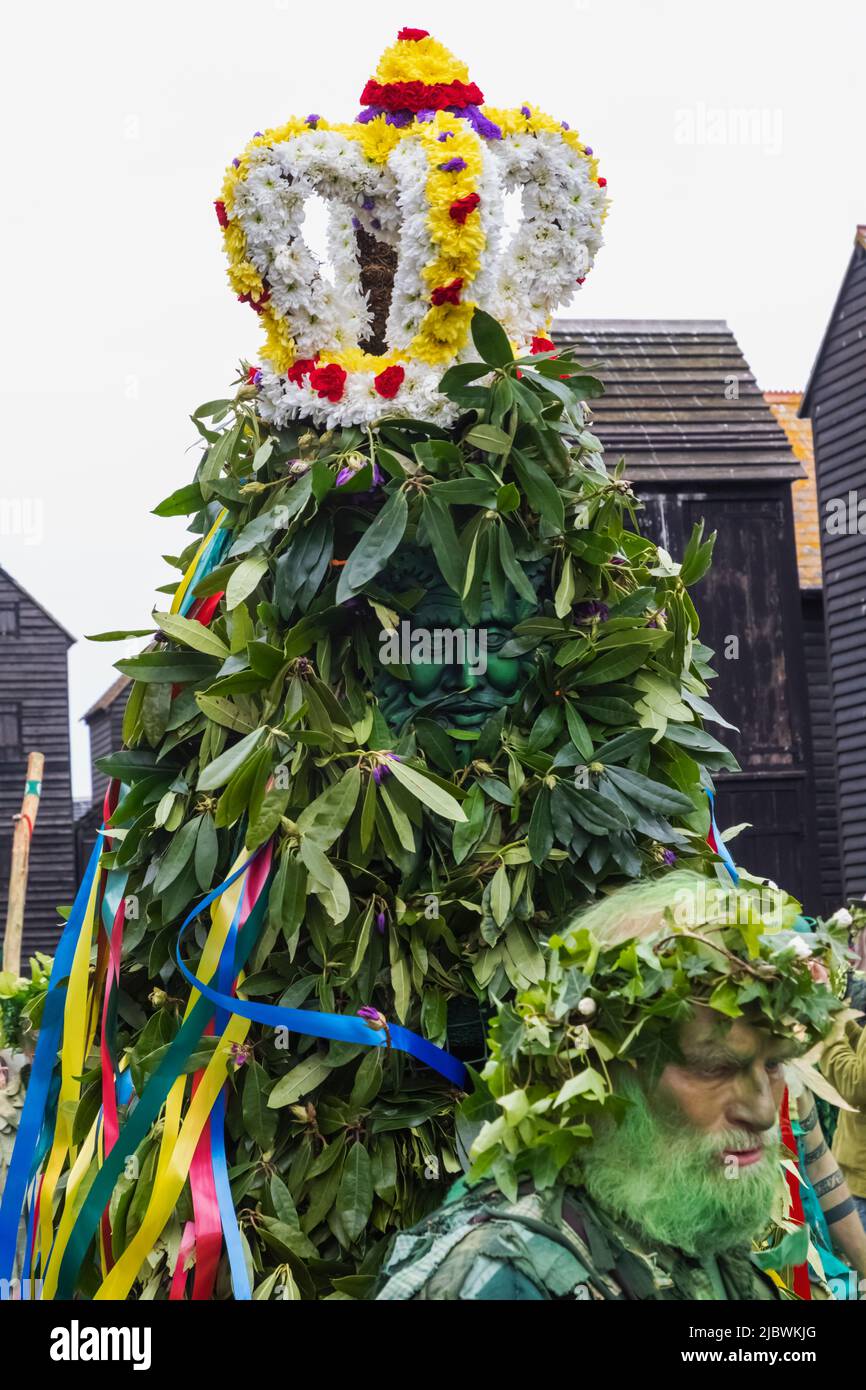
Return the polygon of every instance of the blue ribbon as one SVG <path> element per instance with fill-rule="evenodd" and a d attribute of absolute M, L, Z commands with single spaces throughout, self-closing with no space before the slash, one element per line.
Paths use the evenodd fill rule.
<path fill-rule="evenodd" d="M 197 564 L 180 607 L 180 615 L 185 616 L 197 599 L 194 590 L 196 585 L 218 565 L 232 534 L 231 530 L 222 528 L 214 534 L 201 556 Z"/>
<path fill-rule="evenodd" d="M 358 1045 L 388 1047 L 407 1053 L 437 1072 L 458 1088 L 466 1089 L 468 1077 L 464 1064 L 443 1049 L 407 1029 L 394 1024 L 375 1031 L 360 1017 L 291 1008 L 242 1000 L 226 992 L 226 988 L 215 989 L 197 977 L 185 964 L 181 955 L 181 946 L 187 931 L 198 914 L 213 898 L 230 886 L 250 864 L 250 859 L 222 885 L 191 910 L 181 927 L 175 946 L 175 960 L 183 976 L 202 996 L 222 1010 L 274 1028 L 281 1027 L 291 1032 Z"/>
<path fill-rule="evenodd" d="M 737 869 L 718 828 L 715 817 L 715 797 L 713 791 L 706 787 L 704 790 L 709 802 L 711 827 L 715 845 L 715 852 L 726 868 L 735 886 L 739 886 L 739 874 Z"/>
<path fill-rule="evenodd" d="M 30 1078 L 0 1206 L 0 1280 L 12 1280 L 20 1221 L 27 1187 L 33 1170 L 62 1032 L 68 980 L 102 850 L 102 843 L 99 839 L 95 846 L 58 945 L 50 976 Z"/>

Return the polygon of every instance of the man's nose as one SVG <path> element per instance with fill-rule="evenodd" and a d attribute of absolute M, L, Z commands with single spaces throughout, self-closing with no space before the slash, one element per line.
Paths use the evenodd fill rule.
<path fill-rule="evenodd" d="M 770 1079 L 765 1069 L 762 1067 L 745 1075 L 738 1080 L 735 1092 L 727 1109 L 726 1117 L 733 1126 L 740 1126 L 760 1132 L 770 1129 L 776 1124 L 778 1117 L 777 1099 Z"/>
<path fill-rule="evenodd" d="M 465 661 L 461 667 L 462 681 L 462 688 L 467 690 L 476 688 L 478 681 L 478 677 L 471 663 Z"/>

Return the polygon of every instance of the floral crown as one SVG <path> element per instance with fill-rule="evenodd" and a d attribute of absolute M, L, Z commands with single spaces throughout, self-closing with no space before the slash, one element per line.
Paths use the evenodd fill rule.
<path fill-rule="evenodd" d="M 472 1179 L 490 1175 L 511 1192 L 520 1173 L 530 1173 L 541 1186 L 551 1183 L 592 1135 L 592 1119 L 616 1098 L 610 1063 L 642 1061 L 658 1066 L 677 1057 L 677 1028 L 691 1017 L 696 1004 L 710 1007 L 722 1020 L 742 1017 L 805 1051 L 824 1037 L 841 1002 L 848 952 L 844 925 L 806 921 L 794 898 L 741 872 L 739 889 L 688 870 L 674 870 L 658 879 L 621 888 L 581 913 L 548 940 L 547 978 L 499 1009 L 490 1029 L 490 1058 L 460 1115 L 464 1130 L 474 1130 Z"/>
<path fill-rule="evenodd" d="M 329 427 L 372 422 L 393 412 L 449 424 L 455 406 L 436 390 L 444 369 L 471 354 L 470 325 L 476 306 L 500 320 L 518 348 L 545 334 L 554 310 L 582 283 L 599 248 L 607 195 L 593 152 L 568 125 L 529 105 L 501 110 L 488 107 L 465 66 L 423 29 L 403 29 L 362 92 L 363 109 L 352 124 L 335 124 L 316 113 L 257 134 L 228 169 L 217 208 L 229 261 L 229 280 L 236 294 L 259 314 L 266 336 L 261 365 L 253 374 L 263 417 L 281 427 L 289 418 L 306 417 Z M 302 235 L 305 203 L 316 194 L 329 204 L 328 244 L 335 277 L 329 280 Z M 510 241 L 505 240 L 504 194 L 522 191 L 523 219 Z"/>

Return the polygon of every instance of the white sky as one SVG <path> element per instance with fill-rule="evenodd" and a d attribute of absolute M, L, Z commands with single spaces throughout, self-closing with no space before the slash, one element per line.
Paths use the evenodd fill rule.
<path fill-rule="evenodd" d="M 150 508 L 192 474 L 190 410 L 225 391 L 239 355 L 254 356 L 260 338 L 254 315 L 229 292 L 213 205 L 225 165 L 255 130 L 310 111 L 349 120 L 380 52 L 404 24 L 429 28 L 462 59 L 493 104 L 531 102 L 572 123 L 599 153 L 614 203 L 601 256 L 571 312 L 584 317 L 727 318 L 763 388 L 795 388 L 805 382 L 851 249 L 856 223 L 866 221 L 863 73 L 866 9 L 861 0 L 725 0 L 548 0 L 542 6 L 506 0 L 379 0 L 371 5 L 332 0 L 307 6 L 292 0 L 45 1 L 4 7 L 0 129 L 3 133 L 0 503 L 0 562 L 75 634 L 147 625 L 155 586 L 172 578 L 159 556 L 182 548 L 181 524 L 151 517 Z M 80 642 L 69 654 L 77 795 L 88 794 L 87 748 L 79 717 L 111 680 L 119 649 Z"/>

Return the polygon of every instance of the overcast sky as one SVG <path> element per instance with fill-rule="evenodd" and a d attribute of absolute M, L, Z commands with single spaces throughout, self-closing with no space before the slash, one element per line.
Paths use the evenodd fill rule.
<path fill-rule="evenodd" d="M 804 384 L 848 259 L 857 222 L 866 222 L 863 74 L 866 13 L 862 0 L 725 0 L 552 0 L 536 5 L 510 0 L 378 0 L 374 6 L 339 0 L 304 5 L 295 0 L 43 0 L 4 9 L 2 288 L 3 321 L 0 563 L 75 634 L 147 625 L 155 587 L 172 577 L 159 556 L 182 548 L 181 525 L 148 515 L 161 497 L 188 481 L 194 462 L 190 410 L 224 392 L 239 356 L 254 357 L 259 339 L 254 315 L 229 292 L 213 205 L 225 166 L 257 129 L 310 111 L 350 120 L 380 52 L 404 24 L 428 28 L 466 62 L 491 103 L 509 106 L 529 101 L 570 122 L 599 154 L 613 200 L 605 248 L 570 313 L 588 318 L 726 318 L 763 388 L 794 388 Z M 80 715 L 111 681 L 118 649 L 79 642 L 69 654 L 77 795 L 86 795 L 90 779 Z"/>

